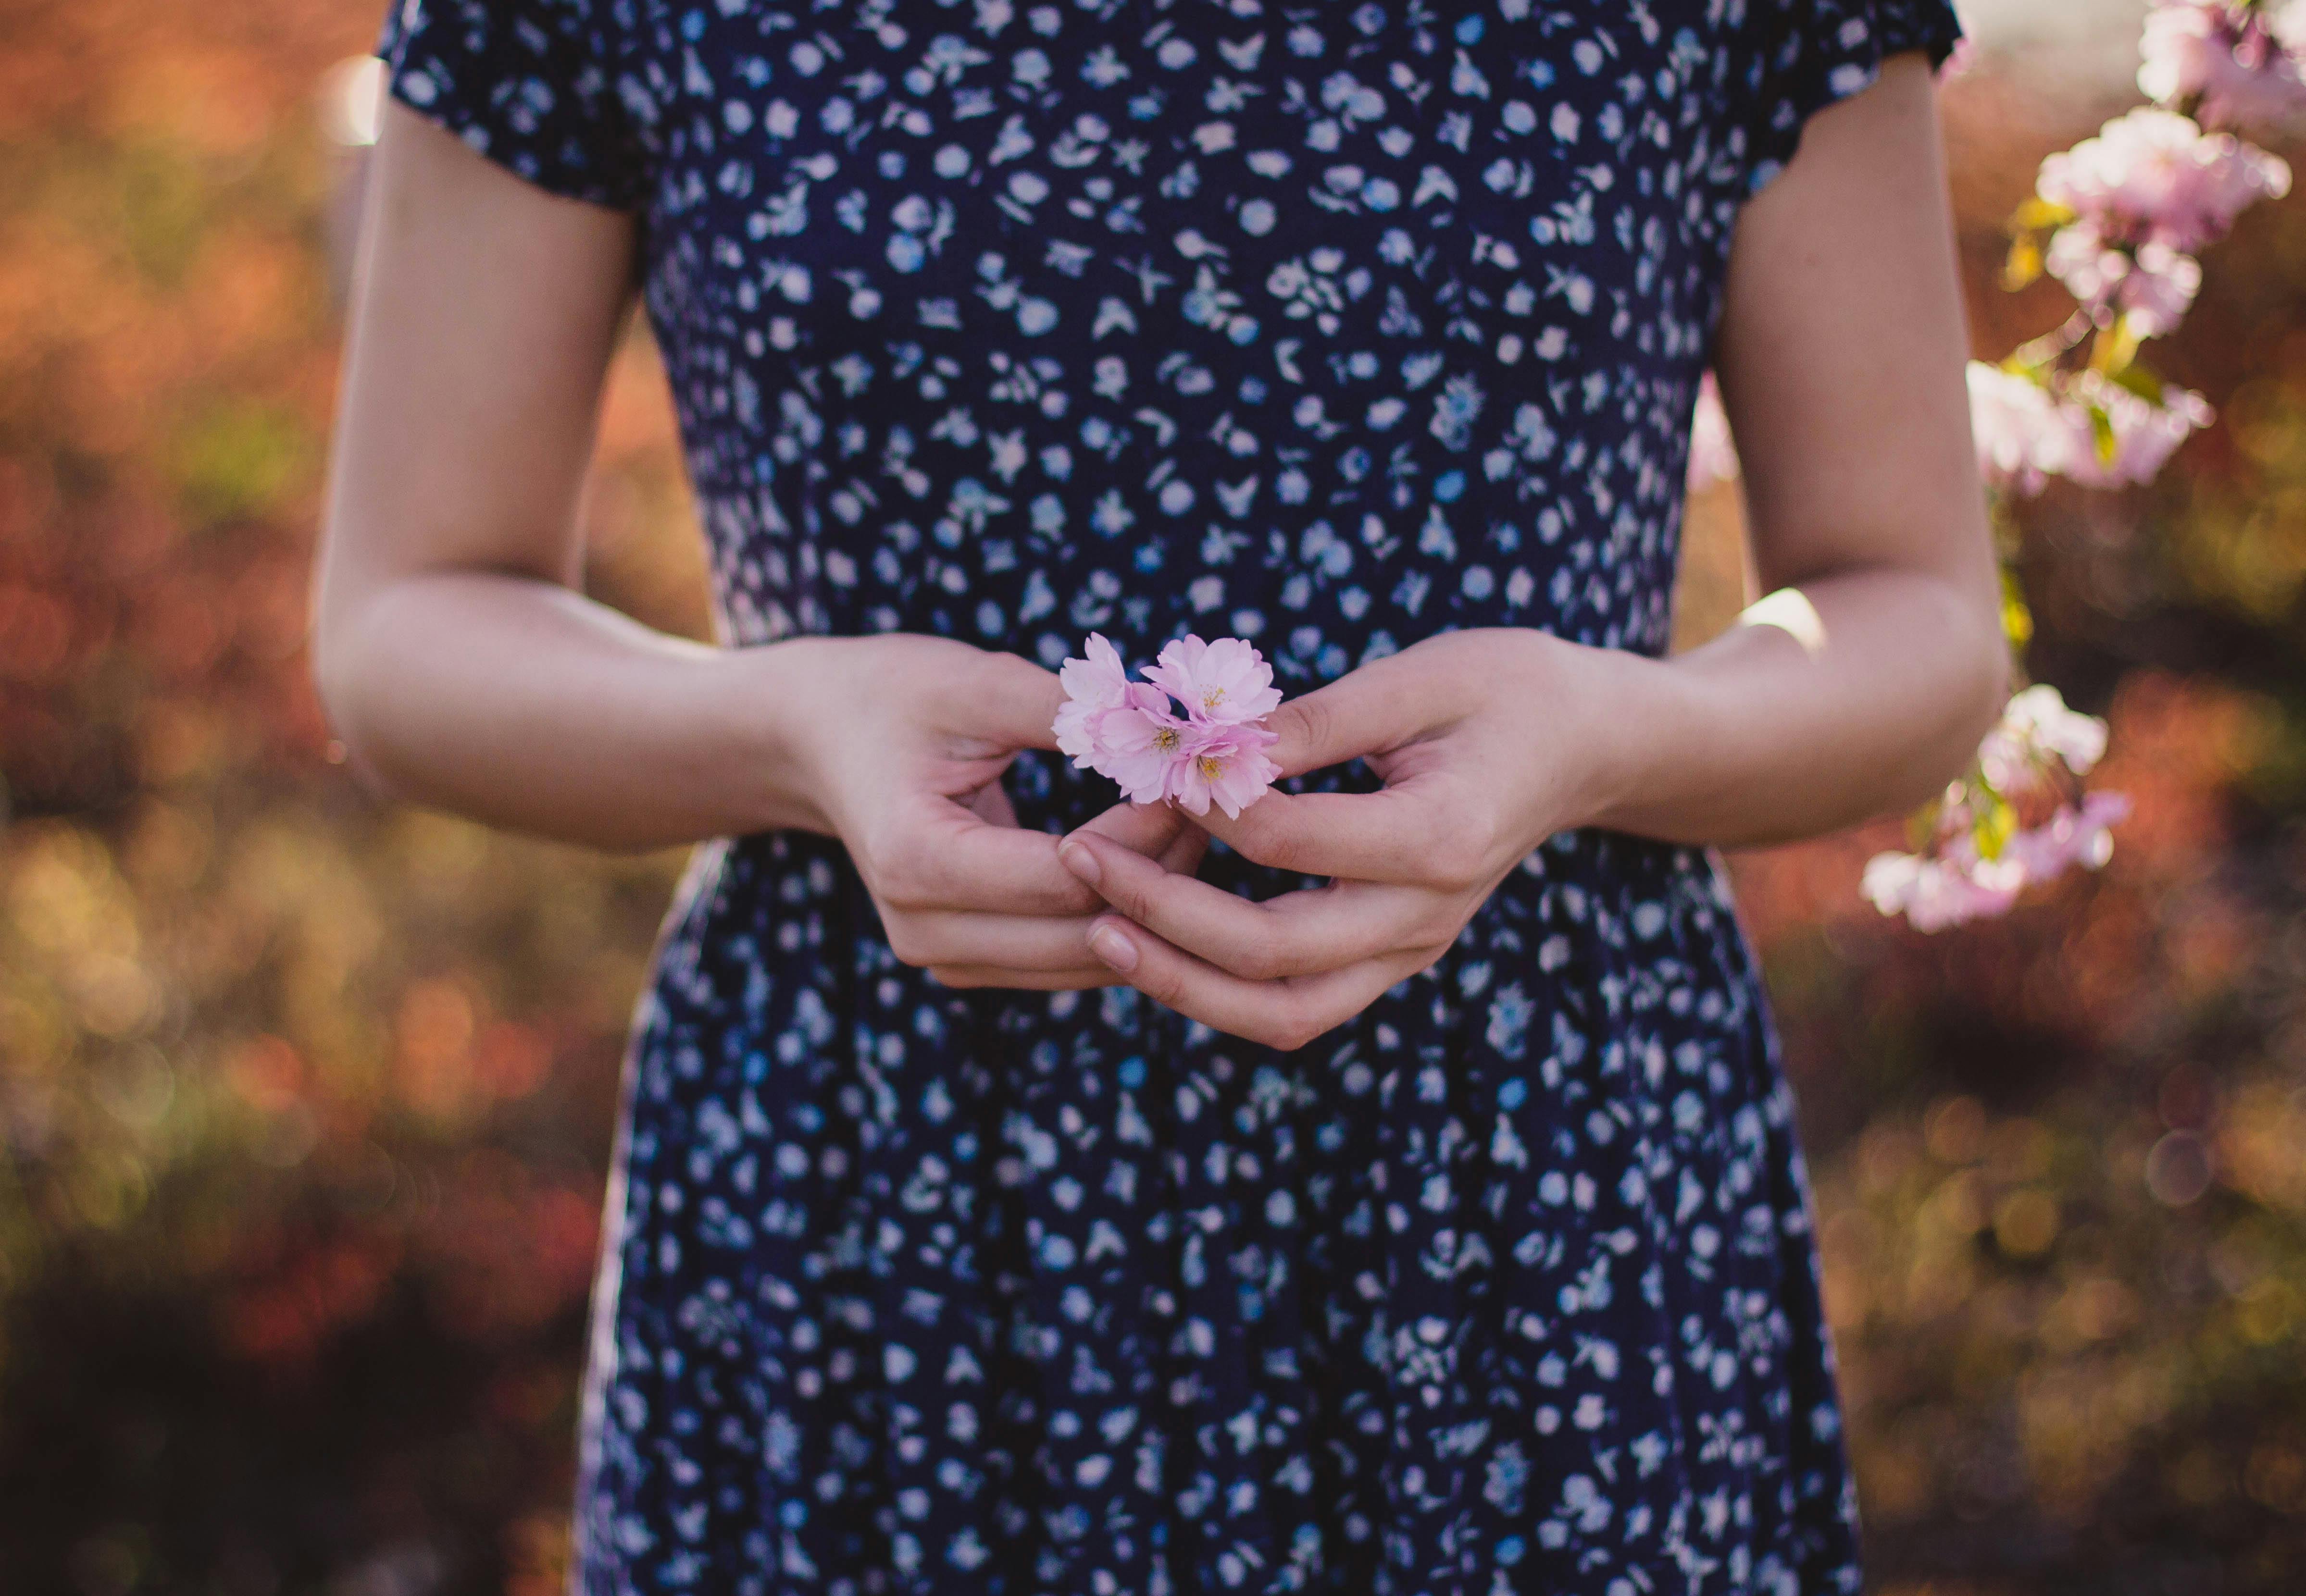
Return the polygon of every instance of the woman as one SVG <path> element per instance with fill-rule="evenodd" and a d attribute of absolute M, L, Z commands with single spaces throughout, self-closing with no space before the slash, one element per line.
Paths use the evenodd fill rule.
<path fill-rule="evenodd" d="M 385 30 L 394 95 L 379 154 L 319 595 L 318 675 L 345 739 L 389 790 L 502 824 L 615 848 L 703 839 L 636 1028 L 591 1374 L 577 1560 L 587 1591 L 1619 1592 L 1854 1591 L 1854 1527 L 1797 1149 L 1759 986 L 1705 845 L 1797 838 L 1925 798 L 1963 763 L 1999 703 L 2003 649 L 1960 373 L 1964 344 L 1927 72 L 1956 36 L 1943 0 L 1272 7 L 1253 0 L 405 1 Z M 1295 781 L 1232 818 L 1137 807 L 1049 754 L 1058 664 L 1094 627 L 1138 663 L 1186 631 L 1255 638 L 1288 690 L 1275 755 Z M 602 371 L 636 286 L 667 360 L 715 576 L 722 647 L 663 638 L 577 596 L 576 509 Z M 1720 642 L 1664 659 L 1691 403 L 1711 362 L 1740 443 L 1764 601 Z"/>

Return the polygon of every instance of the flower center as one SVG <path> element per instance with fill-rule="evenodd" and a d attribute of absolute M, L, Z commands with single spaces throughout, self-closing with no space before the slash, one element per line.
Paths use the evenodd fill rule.
<path fill-rule="evenodd" d="M 1180 734 L 1174 728 L 1160 727 L 1154 731 L 1152 739 L 1155 747 L 1166 755 L 1174 752 L 1181 741 Z"/>
<path fill-rule="evenodd" d="M 1225 766 L 1224 760 L 1215 755 L 1204 753 L 1197 756 L 1199 768 L 1204 780 L 1214 781 L 1222 775 Z"/>
<path fill-rule="evenodd" d="M 1205 710 L 1214 710 L 1226 696 L 1226 689 L 1220 686 L 1206 687 L 1201 696 Z"/>

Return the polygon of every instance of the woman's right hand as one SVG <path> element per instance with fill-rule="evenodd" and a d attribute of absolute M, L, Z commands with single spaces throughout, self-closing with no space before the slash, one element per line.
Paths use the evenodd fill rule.
<path fill-rule="evenodd" d="M 798 638 L 749 651 L 784 714 L 791 798 L 809 827 L 841 839 L 881 915 L 884 935 L 899 959 L 951 986 L 1062 990 L 1115 985 L 1123 978 L 1087 950 L 1087 930 L 1106 904 L 1057 860 L 1057 837 L 1021 828 L 999 778 L 1023 748 L 1055 749 L 1052 721 L 1063 696 L 1057 676 L 1021 657 L 927 636 L 898 634 L 851 638 Z M 1192 873 L 1207 844 L 1207 834 L 1168 805 L 1140 806 L 1122 801 L 1087 828 L 1176 871 Z"/>

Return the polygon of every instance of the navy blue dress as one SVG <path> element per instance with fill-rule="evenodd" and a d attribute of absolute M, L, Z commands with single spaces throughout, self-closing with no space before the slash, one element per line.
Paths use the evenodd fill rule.
<path fill-rule="evenodd" d="M 750 835 L 701 849 L 672 914 L 635 1036 L 588 1398 L 576 1575 L 584 1591 L 1123 1596 L 1305 1591 L 1474 1596 L 1855 1591 L 1854 1522 L 1799 1156 L 1762 993 L 1715 864 L 1703 851 L 1579 832 L 1533 852 L 1439 962 L 1311 1046 L 1285 1055 L 1209 1031 L 1121 989 L 1077 994 L 951 992 L 896 960 L 841 846 L 808 834 Z M 548 191 L 638 214 L 645 301 L 671 380 L 728 642 L 906 630 L 1058 662 L 1097 628 L 1137 665 L 1185 630 L 1255 638 L 1293 693 L 1451 627 L 1535 626 L 1599 647 L 1665 649 L 1689 422 L 1740 204 L 1789 159 L 1808 113 L 1870 82 L 1887 52 L 1948 50 L 1956 25 L 1943 0 L 1513 0 L 1279 4 L 1254 0 L 401 0 L 382 40 L 397 98 Z M 1029 754 L 1007 779 L 1025 824 L 1070 827 L 1115 800 L 1104 780 Z M 1204 874 L 1259 896 L 1301 885 L 1220 853 Z"/>

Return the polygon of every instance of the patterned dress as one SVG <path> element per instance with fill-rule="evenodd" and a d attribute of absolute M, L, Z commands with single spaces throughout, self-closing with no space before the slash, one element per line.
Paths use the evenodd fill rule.
<path fill-rule="evenodd" d="M 587 1407 L 576 1581 L 585 1592 L 1119 1596 L 1311 1591 L 1446 1596 L 1854 1592 L 1854 1523 L 1798 1152 L 1762 993 L 1715 865 L 1704 852 L 1591 831 L 1554 837 L 1504 883 L 1441 961 L 1305 1049 L 1284 1054 L 1212 1032 L 1131 994 L 953 993 L 896 960 L 841 846 L 804 833 L 749 835 L 704 848 L 670 917 L 634 1040 Z M 1946 53 L 1957 30 L 1943 0 L 401 0 L 382 39 L 397 98 L 553 193 L 637 213 L 645 303 L 670 371 L 728 642 L 895 631 L 938 634 L 1056 665 L 1094 627 L 1138 664 L 1186 630 L 1253 637 L 1296 693 L 1445 628 L 1526 625 L 1603 648 L 1665 649 L 1689 422 L 1740 205 L 1789 159 L 1809 112 L 1871 82 L 1887 52 Z M 1006 778 L 1024 824 L 1067 828 L 1115 800 L 1105 781 L 1030 754 Z M 1204 875 L 1260 897 L 1301 885 L 1218 850 Z"/>

